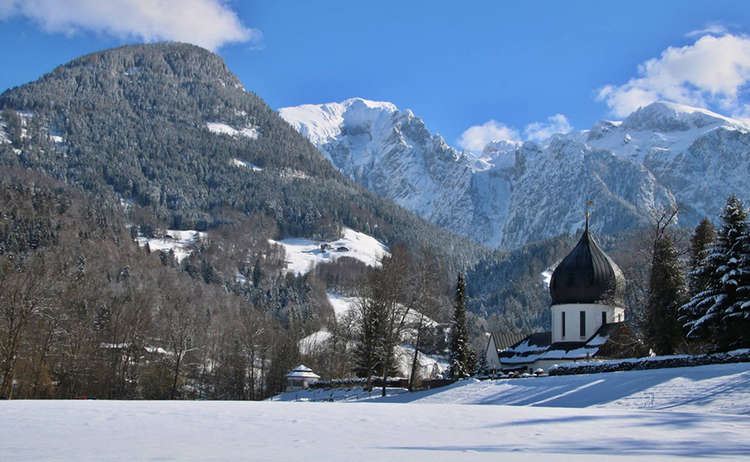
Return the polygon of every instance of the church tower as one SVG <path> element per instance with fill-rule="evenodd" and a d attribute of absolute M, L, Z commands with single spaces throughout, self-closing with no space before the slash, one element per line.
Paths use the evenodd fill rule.
<path fill-rule="evenodd" d="M 585 229 L 577 245 L 562 261 L 555 269 L 552 275 L 549 288 L 552 300 L 551 311 L 552 322 L 551 343 L 566 342 L 585 342 L 604 324 L 624 321 L 624 305 L 625 279 L 621 270 L 601 249 L 591 234 L 589 228 L 589 215 L 587 211 Z"/>

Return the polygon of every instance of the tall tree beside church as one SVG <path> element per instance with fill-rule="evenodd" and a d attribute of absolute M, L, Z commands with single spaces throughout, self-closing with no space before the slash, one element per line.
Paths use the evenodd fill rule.
<path fill-rule="evenodd" d="M 707 289 L 694 295 L 691 300 L 681 307 L 681 312 L 687 321 L 685 325 L 689 338 L 707 340 L 723 351 L 738 344 L 736 323 L 741 324 L 741 311 L 747 300 L 747 294 L 745 289 L 738 291 L 738 287 L 744 287 L 743 280 L 747 280 L 747 271 L 740 266 L 747 261 L 747 216 L 743 203 L 733 194 L 728 200 L 721 214 L 722 226 L 718 231 L 715 243 L 710 247 L 700 265 L 699 273 L 704 274 L 708 281 Z"/>
<path fill-rule="evenodd" d="M 466 325 L 466 307 L 465 302 L 466 286 L 464 274 L 458 273 L 454 309 L 454 314 L 451 332 L 450 373 L 451 377 L 456 378 L 463 378 L 471 375 L 471 356 L 468 343 L 468 333 Z"/>
<path fill-rule="evenodd" d="M 716 267 L 707 264 L 707 258 L 712 251 L 715 244 L 716 236 L 715 228 L 712 222 L 705 217 L 696 227 L 690 241 L 690 259 L 687 280 L 687 295 L 689 300 L 710 289 Z M 691 325 L 704 314 L 694 306 L 687 303 L 679 308 L 679 320 L 684 326 Z M 705 336 L 695 335 L 698 333 L 693 333 L 689 336 L 695 339 L 701 339 L 706 340 Z M 685 333 L 690 329 L 683 327 Z"/>
<path fill-rule="evenodd" d="M 712 275 L 702 271 L 701 262 L 706 258 L 708 250 L 710 249 L 716 238 L 716 234 L 714 226 L 711 221 L 704 217 L 702 221 L 697 225 L 691 238 L 690 245 L 690 271 L 688 277 L 688 292 L 691 297 L 703 291 L 708 287 Z"/>
<path fill-rule="evenodd" d="M 678 319 L 678 309 L 684 300 L 684 280 L 679 266 L 678 253 L 669 235 L 663 232 L 654 242 L 652 263 L 647 304 L 644 319 L 643 333 L 647 344 L 659 355 L 673 354 L 675 349 L 682 340 L 682 326 Z"/>
<path fill-rule="evenodd" d="M 740 238 L 739 247 L 739 254 L 736 278 L 737 284 L 734 294 L 734 300 L 726 309 L 724 315 L 724 321 L 726 328 L 726 333 L 728 340 L 728 347 L 733 348 L 745 348 L 750 346 L 750 225 L 745 221 L 745 228 Z"/>

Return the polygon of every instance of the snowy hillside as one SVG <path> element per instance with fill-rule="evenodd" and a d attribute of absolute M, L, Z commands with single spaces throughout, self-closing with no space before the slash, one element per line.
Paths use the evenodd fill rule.
<path fill-rule="evenodd" d="M 201 239 L 206 237 L 205 233 L 192 230 L 166 230 L 164 236 L 159 238 L 148 238 L 140 235 L 136 240 L 141 247 L 148 244 L 150 252 L 158 251 L 162 251 L 166 252 L 173 251 L 176 260 L 180 262 L 191 254 L 191 247 Z"/>
<path fill-rule="evenodd" d="M 358 316 L 357 307 L 359 302 L 356 297 L 348 297 L 330 292 L 327 295 L 329 302 L 333 308 L 337 321 L 342 322 L 347 316 Z M 442 357 L 423 354 L 420 352 L 417 359 L 419 375 L 424 378 L 431 377 L 437 374 L 444 374 L 449 368 L 448 361 Z M 331 333 L 324 328 L 301 339 L 298 343 L 298 347 L 301 354 L 306 355 L 312 354 L 324 348 L 331 337 Z M 397 346 L 395 350 L 395 367 L 403 377 L 409 377 L 411 373 L 414 348 L 407 343 L 403 343 Z M 411 310 L 407 315 L 407 323 L 414 323 L 419 321 L 420 313 Z M 436 326 L 437 322 L 426 316 L 422 321 L 426 326 Z M 404 336 L 404 342 L 415 336 L 413 330 L 405 329 Z"/>
<path fill-rule="evenodd" d="M 591 129 L 554 136 L 539 143 L 497 140 L 476 155 L 456 151 L 437 135 L 432 135 L 419 118 L 390 104 L 356 98 L 337 103 L 280 109 L 280 115 L 317 145 L 326 157 L 338 168 L 363 185 L 447 229 L 493 247 L 512 248 L 567 232 L 572 234 L 583 227 L 585 203 L 593 200 L 593 231 L 609 233 L 648 225 L 652 213 L 664 205 L 681 207 L 680 224 L 694 225 L 704 216 L 716 216 L 729 194 L 736 192 L 742 198 L 750 198 L 750 186 L 745 179 L 750 167 L 750 128 L 745 123 L 705 110 L 661 101 L 639 109 L 622 121 L 598 121 Z"/>
<path fill-rule="evenodd" d="M 286 253 L 286 271 L 299 275 L 307 274 L 316 264 L 323 262 L 331 262 L 343 257 L 355 258 L 369 266 L 377 266 L 381 258 L 388 253 L 388 249 L 385 245 L 368 235 L 348 228 L 344 228 L 342 238 L 331 242 L 316 241 L 304 238 L 289 238 L 278 241 L 271 240 L 269 242 L 283 246 Z"/>

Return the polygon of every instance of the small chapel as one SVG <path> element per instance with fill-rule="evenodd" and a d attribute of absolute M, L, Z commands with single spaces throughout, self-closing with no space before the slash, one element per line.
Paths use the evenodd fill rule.
<path fill-rule="evenodd" d="M 589 216 L 587 212 L 585 229 L 576 246 L 555 268 L 550 279 L 549 288 L 552 301 L 550 306 L 552 331 L 533 333 L 509 345 L 507 335 L 491 334 L 485 353 L 486 364 L 490 370 L 503 371 L 515 370 L 532 372 L 538 369 L 547 370 L 556 364 L 585 360 L 603 359 L 612 355 L 614 350 L 613 339 L 626 335 L 624 300 L 626 282 L 622 272 L 615 262 L 600 248 L 589 229 Z"/>

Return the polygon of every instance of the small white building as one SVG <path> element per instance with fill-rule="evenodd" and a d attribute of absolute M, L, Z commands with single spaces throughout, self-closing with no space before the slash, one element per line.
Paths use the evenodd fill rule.
<path fill-rule="evenodd" d="M 299 391 L 308 388 L 310 384 L 319 380 L 320 376 L 314 373 L 311 369 L 304 365 L 300 365 L 286 375 L 286 391 Z"/>

